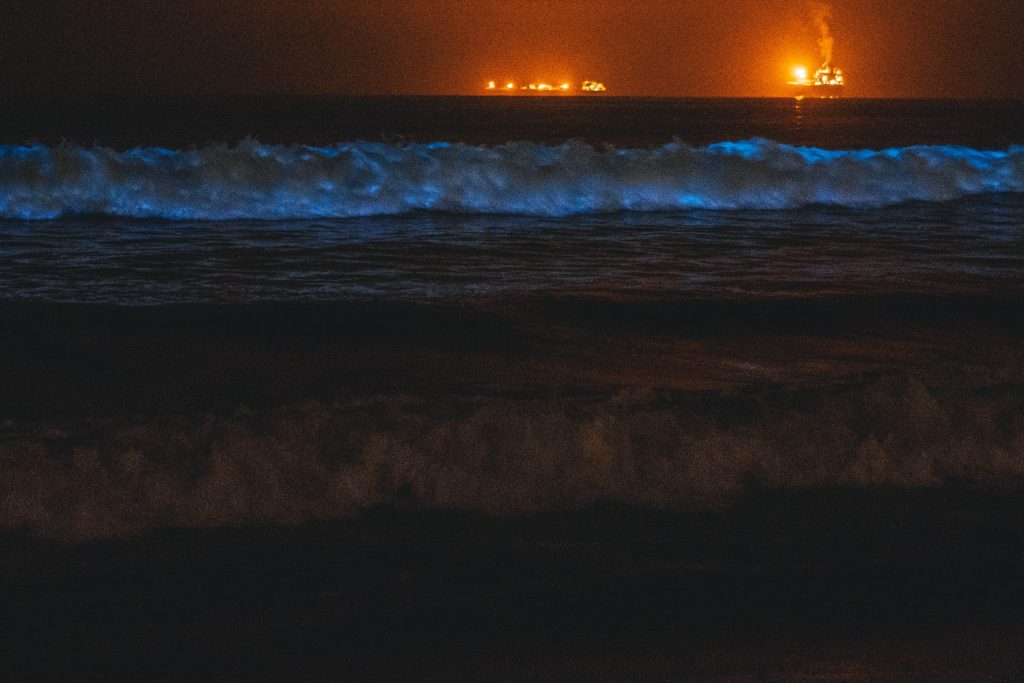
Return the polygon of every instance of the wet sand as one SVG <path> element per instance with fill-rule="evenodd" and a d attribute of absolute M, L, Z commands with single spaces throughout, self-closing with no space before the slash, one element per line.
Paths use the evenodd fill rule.
<path fill-rule="evenodd" d="M 753 494 L 715 514 L 680 514 L 616 507 L 506 519 L 469 514 L 382 509 L 350 523 L 300 527 L 160 532 L 138 540 L 66 545 L 8 536 L 2 563 L 8 676 L 40 677 L 234 678 L 265 680 L 789 680 L 847 681 L 1018 680 L 1024 669 L 1024 631 L 1021 627 L 1024 511 L 1018 496 L 979 491 L 924 493 L 831 491 L 802 494 Z"/>
<path fill-rule="evenodd" d="M 5 333 L 0 340 L 0 414 L 15 419 L 172 413 L 273 406 L 304 399 L 401 392 L 429 395 L 451 392 L 596 389 L 640 387 L 698 390 L 748 386 L 820 386 L 870 375 L 916 372 L 936 384 L 1020 383 L 1024 369 L 1024 301 L 1014 289 L 998 295 L 907 295 L 791 298 L 729 301 L 695 300 L 642 301 L 593 298 L 487 300 L 464 305 L 379 303 L 332 303 L 121 307 L 100 305 L 0 304 Z"/>

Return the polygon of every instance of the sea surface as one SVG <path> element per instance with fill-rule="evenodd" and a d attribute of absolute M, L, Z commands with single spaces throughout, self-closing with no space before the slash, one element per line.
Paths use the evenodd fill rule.
<path fill-rule="evenodd" d="M 99 655 L 120 672 L 125 641 L 146 661 L 215 662 L 231 675 L 409 678 L 435 670 L 435 679 L 666 680 L 1014 680 L 1022 669 L 1019 574 L 1024 565 L 1024 103 L 999 101 L 711 100 L 558 97 L 358 98 L 7 98 L 0 102 L 0 512 L 11 604 L 25 624 L 61 623 L 64 674 Z M 98 614 L 113 632 L 92 628 Z"/>
<path fill-rule="evenodd" d="M 413 488 L 423 504 L 496 510 L 539 509 L 594 498 L 683 506 L 731 495 L 746 477 L 776 487 L 877 483 L 931 486 L 952 479 L 1007 480 L 1024 474 L 1019 396 L 1021 361 L 1019 338 L 1024 258 L 1024 107 L 1012 102 L 841 100 L 660 100 L 573 97 L 6 101 L 0 112 L 0 301 L 10 313 L 8 389 L 3 393 L 14 440 L 4 446 L 57 458 L 79 438 L 69 427 L 61 449 L 19 423 L 20 417 L 63 419 L 92 405 L 107 421 L 215 418 L 242 406 L 316 413 L 345 436 L 295 426 L 298 442 L 275 446 L 267 460 L 320 482 L 322 498 L 303 496 L 279 511 L 241 502 L 235 521 L 340 517 Z M 192 522 L 202 485 L 178 477 L 179 460 L 201 474 L 218 438 L 237 459 L 250 461 L 248 437 L 207 434 L 196 447 L 193 424 L 177 425 L 187 446 L 155 469 L 173 483 L 172 505 L 152 491 L 131 491 L 142 509 L 107 510 L 102 525 L 62 529 L 68 518 L 51 510 L 54 481 L 32 469 L 35 507 L 9 501 L 2 523 L 73 536 Z M 171 328 L 191 355 L 166 359 L 169 377 L 142 375 L 134 363 L 160 363 L 161 345 L 141 339 L 153 325 Z M 104 464 L 133 452 L 147 463 L 157 445 L 130 446 L 121 423 L 88 440 Z M 96 384 L 81 383 L 72 359 L 140 345 Z M 659 395 L 659 391 L 755 391 L 758 408 L 733 425 L 720 397 Z M 786 444 L 815 420 L 826 441 L 798 456 Z M 394 492 L 359 478 L 366 467 L 400 469 Z M 796 390 L 836 394 L 837 415 L 797 397 Z M 253 356 L 225 366 L 217 354 L 234 354 L 232 334 L 244 336 Z M 914 434 L 874 400 L 874 391 L 919 423 Z M 362 400 L 385 404 L 383 424 L 360 423 Z M 621 468 L 656 467 L 636 480 L 606 472 L 609 457 Z M 19 455 L 4 464 L 22 476 L 37 458 Z M 958 411 L 975 399 L 980 423 L 965 425 Z M 451 410 L 429 438 L 418 421 Z M 236 484 L 258 498 L 262 474 Z M 81 319 L 62 334 L 47 320 Z M 486 469 L 498 452 L 509 471 Z M 194 377 L 195 385 L 179 386 L 174 373 Z M 643 395 L 623 408 L 621 392 Z M 527 388 L 542 397 L 508 397 Z"/>
<path fill-rule="evenodd" d="M 594 97 L 275 99 L 174 102 L 156 100 L 6 101 L 0 108 L 0 300 L 139 304 L 370 299 L 460 300 L 520 294 L 730 297 L 793 293 L 932 291 L 1014 286 L 1019 283 L 1024 195 L 1024 120 L 1020 103 L 856 100 L 650 100 Z"/>

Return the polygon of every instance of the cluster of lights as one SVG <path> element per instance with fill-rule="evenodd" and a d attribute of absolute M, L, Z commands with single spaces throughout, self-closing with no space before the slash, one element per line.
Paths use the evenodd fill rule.
<path fill-rule="evenodd" d="M 828 85 L 844 85 L 844 77 L 841 69 L 832 70 L 826 67 L 825 69 L 819 69 L 816 73 L 815 81 L 817 84 Z"/>
<path fill-rule="evenodd" d="M 795 80 L 789 82 L 790 85 L 819 86 L 840 86 L 844 85 L 845 81 L 843 73 L 841 69 L 833 69 L 828 65 L 824 65 L 815 72 L 813 80 L 808 77 L 807 69 L 803 67 L 796 67 L 793 72 Z"/>
<path fill-rule="evenodd" d="M 516 90 L 546 92 L 566 92 L 573 89 L 571 83 L 565 82 L 555 85 L 545 82 L 535 82 L 519 86 L 514 82 L 507 82 L 501 87 L 497 81 L 492 80 L 487 83 L 486 90 L 493 91 L 512 91 Z M 602 82 L 587 80 L 582 82 L 581 90 L 585 92 L 604 92 L 608 89 Z"/>

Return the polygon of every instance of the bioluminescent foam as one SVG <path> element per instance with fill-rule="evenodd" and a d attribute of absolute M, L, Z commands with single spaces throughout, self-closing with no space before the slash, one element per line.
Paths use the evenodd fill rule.
<path fill-rule="evenodd" d="M 857 207 L 879 207 L 915 201 L 942 202 L 974 194 L 1024 192 L 1024 146 L 993 152 L 953 146 L 920 146 L 880 150 L 830 150 L 792 146 L 759 139 L 693 147 L 676 142 L 650 149 L 597 148 L 576 141 L 554 146 L 521 141 L 487 148 L 458 143 L 398 144 L 355 142 L 328 147 L 266 145 L 253 141 L 181 151 L 153 148 L 126 150 L 69 145 L 0 146 L 0 217 L 10 219 L 47 219 L 86 214 L 177 220 L 284 219 L 370 216 L 422 211 L 552 216 L 625 211 L 668 211 L 688 209 L 784 209 L 816 204 Z"/>

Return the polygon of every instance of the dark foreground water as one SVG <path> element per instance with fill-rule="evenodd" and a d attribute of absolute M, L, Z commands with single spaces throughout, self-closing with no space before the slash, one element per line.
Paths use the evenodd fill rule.
<path fill-rule="evenodd" d="M 629 680 L 1012 680 L 1020 673 L 1024 505 L 1024 108 L 1018 103 L 851 101 L 401 98 L 317 100 L 3 102 L 0 113 L 0 511 L 13 661 L 28 675 L 40 669 L 29 643 L 50 643 L 49 671 L 185 676 L 197 670 L 232 677 Z"/>
<path fill-rule="evenodd" d="M 1024 194 L 990 194 L 939 203 L 912 203 L 881 209 L 818 207 L 765 211 L 694 210 L 686 212 L 592 214 L 561 218 L 421 213 L 392 217 L 276 221 L 180 222 L 92 217 L 2 224 L 4 261 L 0 262 L 0 297 L 7 300 L 124 304 L 223 303 L 286 301 L 374 300 L 471 303 L 517 296 L 697 297 L 716 298 L 918 292 L 1010 291 L 1020 285 L 1024 262 Z"/>

